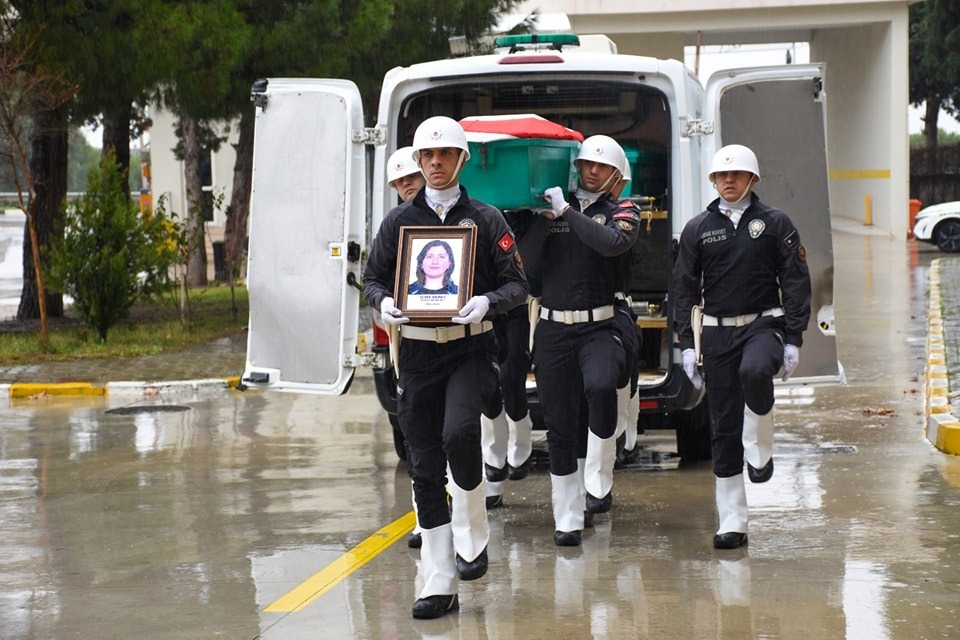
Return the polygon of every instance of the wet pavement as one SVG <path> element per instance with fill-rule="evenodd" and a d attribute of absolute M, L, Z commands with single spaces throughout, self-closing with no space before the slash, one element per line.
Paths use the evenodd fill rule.
<path fill-rule="evenodd" d="M 504 507 L 491 512 L 490 570 L 485 578 L 460 586 L 461 611 L 438 621 L 414 621 L 409 612 L 417 590 L 419 553 L 402 542 L 409 524 L 410 488 L 405 466 L 396 459 L 388 420 L 376 401 L 368 371 L 340 398 L 198 387 L 171 388 L 149 396 L 11 398 L 0 406 L 0 635 L 9 640 L 77 638 L 227 639 L 386 638 L 550 639 L 585 638 L 779 638 L 924 639 L 960 637 L 960 458 L 937 451 L 924 436 L 930 265 L 938 272 L 945 336 L 960 335 L 954 308 L 960 303 L 960 263 L 932 248 L 887 239 L 851 225 L 835 230 L 836 308 L 839 350 L 847 378 L 846 386 L 778 388 L 775 477 L 765 485 L 749 485 L 750 543 L 744 550 L 715 551 L 710 544 L 716 525 L 710 464 L 678 461 L 673 431 L 651 431 L 641 436 L 642 458 L 615 476 L 613 511 L 586 532 L 582 548 L 566 549 L 553 546 L 548 473 L 540 466 L 524 481 L 507 483 Z M 956 341 L 946 337 L 946 368 L 953 378 L 958 369 Z M 203 371 L 202 379 L 236 375 L 232 365 Z"/>

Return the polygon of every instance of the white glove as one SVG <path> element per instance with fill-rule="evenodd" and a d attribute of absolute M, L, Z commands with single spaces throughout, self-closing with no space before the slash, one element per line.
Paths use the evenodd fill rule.
<path fill-rule="evenodd" d="M 690 380 L 695 388 L 699 390 L 702 387 L 703 383 L 702 379 L 697 370 L 696 363 L 696 353 L 694 349 L 687 348 L 682 351 L 682 365 L 685 373 Z"/>
<path fill-rule="evenodd" d="M 564 197 L 563 191 L 558 185 L 547 189 L 544 194 L 544 198 L 550 203 L 552 211 L 556 219 L 562 217 L 569 207 L 569 206 Z"/>
<path fill-rule="evenodd" d="M 784 346 L 783 364 L 782 367 L 782 381 L 786 382 L 799 364 L 799 349 L 796 345 L 786 344 Z"/>
<path fill-rule="evenodd" d="M 402 311 L 395 306 L 395 300 L 391 297 L 386 297 L 382 299 L 380 307 L 381 313 L 381 319 L 384 324 L 391 325 L 396 325 L 409 322 L 409 318 L 403 316 Z"/>
<path fill-rule="evenodd" d="M 481 322 L 489 310 L 490 304 L 490 300 L 485 296 L 480 295 L 471 297 L 460 310 L 458 316 L 452 317 L 452 322 L 459 324 L 471 324 Z"/>

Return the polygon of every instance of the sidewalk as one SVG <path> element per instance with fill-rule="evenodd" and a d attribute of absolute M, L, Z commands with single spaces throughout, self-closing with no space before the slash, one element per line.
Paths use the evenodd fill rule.
<path fill-rule="evenodd" d="M 245 330 L 233 336 L 194 346 L 184 351 L 157 355 L 99 360 L 86 360 L 10 366 L 0 366 L 0 397 L 25 397 L 35 395 L 101 395 L 122 389 L 143 391 L 147 388 L 155 389 L 177 385 L 181 386 L 227 388 L 236 386 L 245 364 L 247 336 Z"/>

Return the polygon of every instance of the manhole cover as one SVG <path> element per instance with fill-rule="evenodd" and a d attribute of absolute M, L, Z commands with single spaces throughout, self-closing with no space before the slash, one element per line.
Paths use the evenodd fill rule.
<path fill-rule="evenodd" d="M 189 407 L 178 405 L 145 405 L 141 406 L 133 406 L 123 407 L 107 410 L 105 413 L 117 415 L 132 415 L 142 413 L 172 413 L 188 411 Z"/>

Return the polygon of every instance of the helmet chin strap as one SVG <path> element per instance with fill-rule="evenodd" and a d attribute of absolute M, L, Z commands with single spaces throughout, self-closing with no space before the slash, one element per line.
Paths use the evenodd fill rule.
<path fill-rule="evenodd" d="M 449 188 L 453 185 L 457 184 L 459 174 L 465 161 L 465 152 L 461 149 L 459 153 L 457 164 L 450 180 L 445 184 L 443 186 L 435 187 L 439 192 Z"/>
<path fill-rule="evenodd" d="M 592 192 L 586 189 L 581 178 L 579 182 L 580 187 L 585 191 L 589 193 L 595 193 L 600 194 L 609 193 L 619 182 L 622 176 L 621 172 L 617 169 L 614 169 L 605 181 L 600 186 L 597 192 Z"/>
<path fill-rule="evenodd" d="M 751 176 L 751 178 L 744 190 L 736 200 L 732 201 L 726 200 L 714 182 L 714 187 L 718 192 L 722 201 L 731 206 L 738 205 L 744 202 L 749 197 L 751 189 L 755 183 L 755 176 Z"/>

